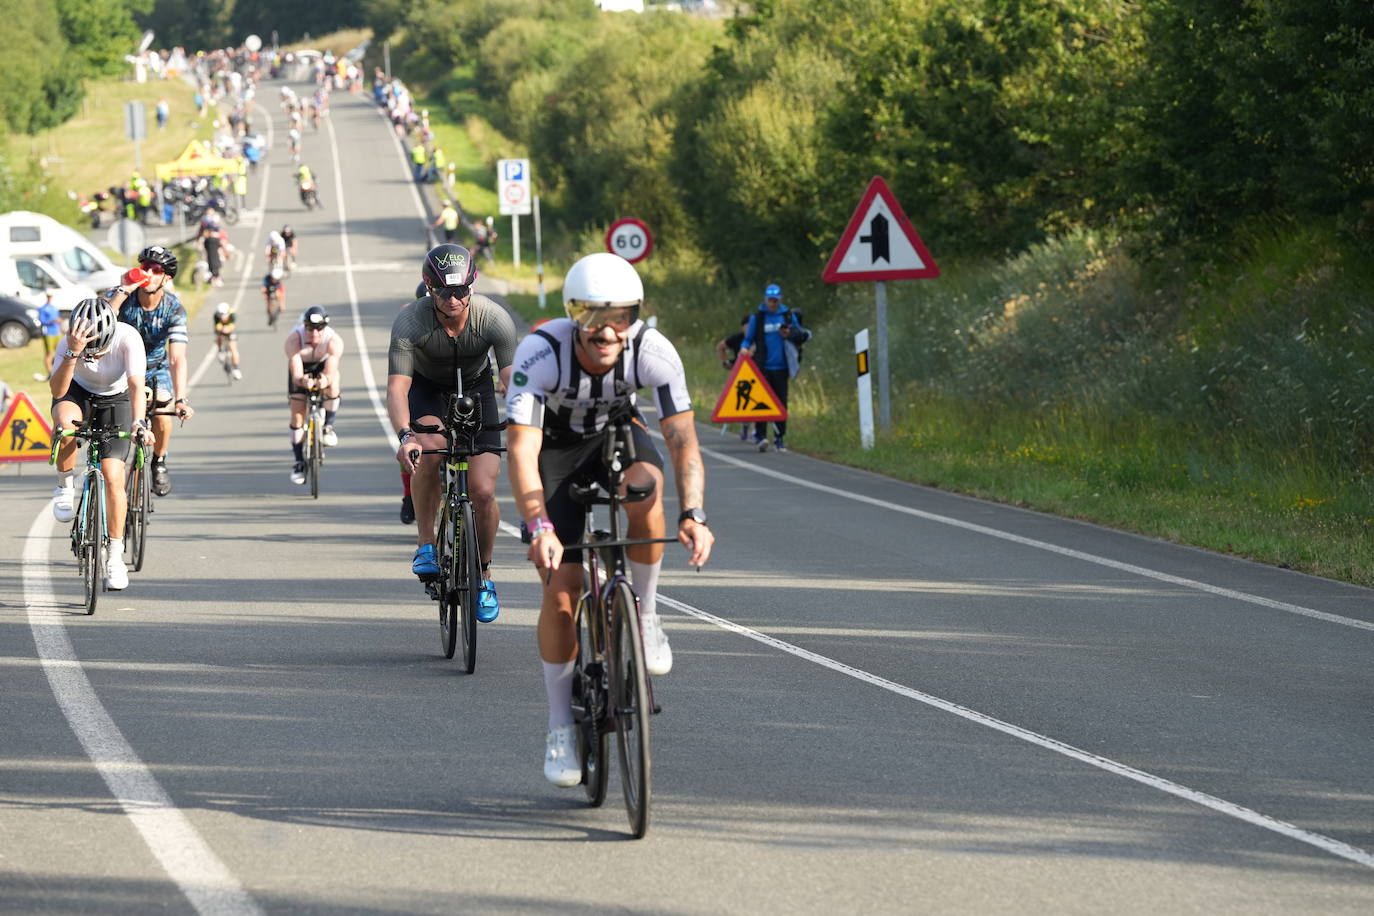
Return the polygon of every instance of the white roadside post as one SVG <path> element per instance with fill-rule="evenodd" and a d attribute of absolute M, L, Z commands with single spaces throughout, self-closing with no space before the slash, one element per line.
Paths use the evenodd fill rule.
<path fill-rule="evenodd" d="M 935 278 L 940 276 L 940 270 L 882 177 L 876 175 L 870 182 L 821 277 L 827 283 L 875 281 L 876 330 L 878 347 L 877 362 L 879 381 L 879 420 L 882 433 L 891 432 L 890 373 L 888 354 L 887 302 L 886 280 Z"/>
<path fill-rule="evenodd" d="M 500 159 L 498 163 L 498 194 L 501 214 L 512 216 L 513 265 L 518 268 L 520 264 L 519 216 L 532 214 L 532 194 L 529 159 Z"/>
<path fill-rule="evenodd" d="M 860 434 L 861 444 L 864 449 L 871 449 L 874 444 L 874 426 L 872 402 L 872 379 L 869 367 L 869 332 L 866 328 L 855 334 L 855 346 L 857 377 L 857 390 Z"/>
<path fill-rule="evenodd" d="M 538 306 L 542 311 L 546 306 L 546 298 L 542 258 L 542 243 L 540 205 L 540 196 L 535 195 L 533 201 L 533 212 L 535 235 Z"/>

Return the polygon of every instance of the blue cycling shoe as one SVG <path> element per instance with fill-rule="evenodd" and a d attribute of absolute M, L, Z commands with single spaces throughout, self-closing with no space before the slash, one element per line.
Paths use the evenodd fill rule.
<path fill-rule="evenodd" d="M 419 577 L 429 577 L 438 576 L 439 570 L 434 544 L 423 544 L 416 550 L 412 564 L 412 572 Z"/>
<path fill-rule="evenodd" d="M 478 621 L 488 623 L 496 620 L 499 615 L 499 604 L 492 580 L 484 579 L 479 594 L 478 606 L 476 614 Z"/>

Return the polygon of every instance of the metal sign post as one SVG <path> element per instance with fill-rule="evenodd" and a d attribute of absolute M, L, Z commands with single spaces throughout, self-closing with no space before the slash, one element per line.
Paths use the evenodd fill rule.
<path fill-rule="evenodd" d="M 126 137 L 134 142 L 135 171 L 141 171 L 141 161 L 140 142 L 146 139 L 147 134 L 146 113 L 146 104 L 141 101 L 130 101 L 125 103 L 125 117 Z"/>
<path fill-rule="evenodd" d="M 533 201 L 533 214 L 535 234 L 536 264 L 538 306 L 542 311 L 546 306 L 546 298 L 542 259 L 542 243 L 540 209 L 540 196 L 535 195 Z"/>
<path fill-rule="evenodd" d="M 891 429 L 890 369 L 888 345 L 887 299 L 886 281 L 876 281 L 875 286 L 876 320 L 878 352 L 877 357 L 879 373 L 879 423 L 883 432 L 888 433 Z"/>

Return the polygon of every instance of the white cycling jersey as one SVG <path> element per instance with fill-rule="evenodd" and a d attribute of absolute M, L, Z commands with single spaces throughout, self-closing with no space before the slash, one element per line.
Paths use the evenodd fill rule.
<path fill-rule="evenodd" d="M 663 334 L 639 321 L 632 325 L 620 360 L 603 375 L 591 375 L 577 362 L 572 348 L 577 329 L 572 321 L 566 318 L 547 321 L 528 335 L 517 347 L 513 363 L 514 370 L 507 396 L 507 414 L 509 423 L 542 428 L 555 438 L 586 438 L 604 429 L 613 410 L 626 404 L 636 405 L 637 389 L 650 388 L 661 420 L 692 409 L 682 362 L 671 342 Z"/>
<path fill-rule="evenodd" d="M 117 322 L 111 348 L 107 353 L 92 361 L 77 357 L 73 380 L 87 391 L 97 395 L 108 396 L 128 391 L 128 377 L 133 376 L 141 378 L 147 374 L 146 354 L 142 338 L 135 328 L 123 322 Z M 54 372 L 70 352 L 65 336 L 55 354 Z"/>
<path fill-rule="evenodd" d="M 307 342 L 304 324 L 297 324 L 288 336 L 285 348 L 287 356 L 299 355 L 304 366 L 324 363 L 330 355 L 342 355 L 344 348 L 343 338 L 331 327 L 325 326 L 318 341 L 312 345 Z"/>

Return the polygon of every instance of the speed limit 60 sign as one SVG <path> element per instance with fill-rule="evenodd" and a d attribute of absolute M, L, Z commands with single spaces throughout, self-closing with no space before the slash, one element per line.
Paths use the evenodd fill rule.
<path fill-rule="evenodd" d="M 608 252 L 621 256 L 632 263 L 639 261 L 648 255 L 652 249 L 652 236 L 647 226 L 638 219 L 626 218 L 613 223 L 608 230 L 606 240 Z"/>

